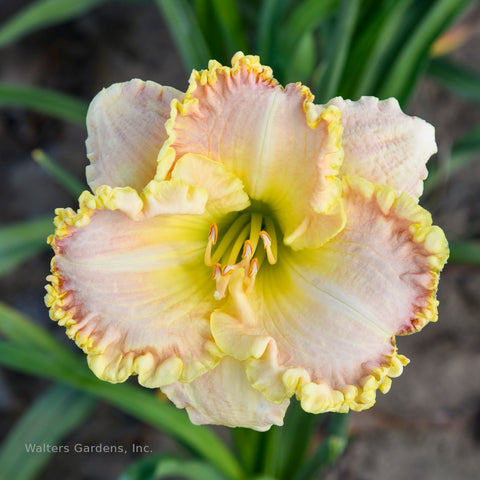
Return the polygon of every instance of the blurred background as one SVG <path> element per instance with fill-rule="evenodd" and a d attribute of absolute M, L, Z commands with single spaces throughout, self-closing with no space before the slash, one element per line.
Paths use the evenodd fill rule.
<path fill-rule="evenodd" d="M 403 102 L 407 112 L 425 119 L 436 127 L 439 152 L 432 162 L 432 178 L 421 201 L 455 247 L 453 258 L 441 275 L 439 323 L 427 326 L 422 334 L 398 339 L 399 350 L 412 360 L 386 397 L 380 394 L 375 408 L 351 416 L 349 445 L 339 462 L 325 473 L 328 480 L 473 480 L 480 477 L 480 161 L 480 7 L 479 2 L 465 2 L 452 27 L 425 64 Z M 63 329 L 50 321 L 43 301 L 45 278 L 49 271 L 50 251 L 42 242 L 51 229 L 45 222 L 57 206 L 77 208 L 77 200 L 41 163 L 45 155 L 79 181 L 84 183 L 86 129 L 82 120 L 85 106 L 101 88 L 136 77 L 185 90 L 191 65 L 179 39 L 172 38 L 172 30 L 185 36 L 173 22 L 168 2 L 128 1 L 82 2 L 91 5 L 50 25 L 40 25 L 17 37 L 0 36 L 0 300 L 32 318 L 35 324 L 51 332 L 62 344 L 70 346 Z M 155 453 L 178 449 L 166 435 L 101 400 L 85 408 L 85 413 L 64 435 L 63 444 L 148 444 Z M 52 453 L 28 479 L 115 479 L 133 462 L 145 454 L 72 453 Z M 52 383 L 38 376 L 0 367 L 0 443 Z M 301 50 L 304 61 L 296 70 L 302 78 L 289 78 L 284 58 L 277 59 L 263 43 L 267 58 L 260 59 L 278 69 L 280 81 L 302 80 L 317 93 L 322 84 L 310 53 L 309 39 Z M 69 113 L 44 112 L 30 92 L 19 92 L 11 88 L 39 87 L 76 97 Z M 1 0 L 0 5 L 0 28 L 32 2 L 26 0 Z M 255 1 L 242 2 L 247 23 L 254 23 Z M 340 81 L 334 94 L 355 94 L 355 89 Z M 357 14 L 355 35 L 361 35 L 365 14 Z M 220 37 L 206 42 L 211 51 L 226 43 Z M 343 66 L 342 78 L 349 78 L 348 63 Z M 225 48 L 223 62 L 236 51 Z M 252 46 L 253 30 L 247 30 L 246 38 Z M 349 53 L 359 44 L 352 40 Z M 418 2 L 426 11 L 428 2 Z M 254 45 L 249 53 L 259 53 Z M 395 2 L 378 2 L 382 6 Z"/>

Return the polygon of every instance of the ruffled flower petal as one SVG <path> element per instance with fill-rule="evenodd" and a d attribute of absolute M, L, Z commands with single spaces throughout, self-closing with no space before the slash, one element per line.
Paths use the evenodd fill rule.
<path fill-rule="evenodd" d="M 209 228 L 208 221 L 201 215 L 189 213 L 193 210 L 204 212 L 206 199 L 188 195 L 182 184 L 167 182 L 159 186 L 162 200 L 146 197 L 142 199 L 133 189 L 103 187 L 97 190 L 97 196 L 84 192 L 80 198 L 80 208 L 77 213 L 70 209 L 57 210 L 55 235 L 49 238 L 55 252 L 45 300 L 52 319 L 67 327 L 67 334 L 87 353 L 90 367 L 99 378 L 112 382 L 123 382 L 132 374 L 138 374 L 141 385 L 154 388 L 177 381 L 190 381 L 215 366 L 219 358 L 219 352 L 213 341 L 209 326 L 210 313 L 219 304 L 214 299 L 210 270 L 203 265 L 206 236 Z M 168 212 L 153 217 L 143 214 L 142 205 L 146 208 L 163 205 Z M 174 201 L 178 201 L 176 212 L 172 212 Z M 200 203 L 193 209 L 195 200 Z M 184 192 L 190 201 L 183 197 Z"/>
<path fill-rule="evenodd" d="M 214 369 L 197 378 L 192 382 L 187 384 L 176 382 L 161 389 L 178 408 L 186 408 L 190 419 L 195 424 L 215 424 L 233 427 L 243 427 L 265 432 L 273 425 L 283 425 L 283 419 L 290 400 L 285 400 L 279 404 L 275 404 L 266 400 L 260 392 L 252 388 L 247 378 L 244 364 L 230 357 L 224 357 Z"/>
<path fill-rule="evenodd" d="M 177 161 L 171 175 L 171 179 L 177 179 L 182 180 L 193 186 L 199 186 L 205 188 L 208 194 L 208 200 L 205 208 L 212 216 L 217 217 L 220 215 L 243 210 L 250 206 L 250 200 L 244 189 L 242 181 L 237 177 L 226 169 L 224 165 L 201 155 L 190 154 L 186 154 Z"/>
<path fill-rule="evenodd" d="M 283 247 L 276 265 L 259 269 L 254 290 L 249 297 L 242 289 L 240 279 L 231 283 L 229 301 L 212 315 L 212 333 L 219 347 L 228 354 L 248 363 L 247 373 L 252 385 L 272 401 L 278 402 L 295 393 L 301 401 L 303 409 L 311 412 L 361 410 L 374 404 L 376 388 L 387 391 L 390 385 L 390 378 L 400 374 L 407 360 L 396 352 L 394 336 L 418 331 L 429 321 L 436 321 L 437 303 L 435 296 L 439 273 L 448 257 L 448 248 L 443 232 L 431 224 L 430 215 L 405 193 L 398 197 L 390 187 L 378 187 L 362 179 L 347 177 L 344 181 L 344 203 L 348 221 L 344 230 L 321 248 L 294 252 Z"/>
<path fill-rule="evenodd" d="M 435 139 L 435 131 L 432 125 L 419 118 L 409 116 L 403 113 L 396 99 L 392 98 L 381 102 L 376 97 L 363 97 L 358 101 L 345 100 L 337 96 L 326 105 L 338 107 L 342 114 L 342 123 L 344 131 L 342 140 L 345 156 L 341 169 L 341 174 L 362 177 L 378 185 L 389 186 L 399 193 L 405 192 L 417 200 L 423 190 L 423 181 L 427 176 L 426 162 L 437 150 Z"/>
<path fill-rule="evenodd" d="M 154 177 L 157 165 L 157 156 L 167 136 L 164 124 L 169 117 L 171 109 L 170 104 L 174 98 L 179 99 L 183 98 L 183 93 L 171 87 L 164 87 L 150 81 L 145 82 L 135 79 L 128 82 L 115 84 L 101 91 L 91 103 L 87 116 L 88 137 L 87 142 L 87 155 L 91 162 L 86 171 L 88 184 L 94 190 L 100 186 L 122 187 L 129 186 L 139 191 Z"/>
<path fill-rule="evenodd" d="M 258 57 L 236 54 L 232 60 L 232 68 L 223 67 L 216 62 L 210 62 L 209 70 L 193 73 L 183 102 L 175 101 L 171 120 L 166 124 L 171 138 L 163 147 L 175 150 L 177 159 L 188 153 L 200 154 L 223 164 L 243 182 L 246 192 L 253 202 L 269 208 L 278 220 L 288 243 L 293 244 L 297 239 L 304 245 L 317 246 L 335 235 L 345 224 L 340 206 L 340 181 L 337 177 L 342 160 L 340 113 L 334 105 L 319 112 L 312 104 L 313 97 L 308 88 L 297 84 L 290 84 L 284 89 L 273 79 L 271 68 L 260 65 Z M 336 217 L 332 221 L 317 224 L 313 219 L 317 211 Z"/>

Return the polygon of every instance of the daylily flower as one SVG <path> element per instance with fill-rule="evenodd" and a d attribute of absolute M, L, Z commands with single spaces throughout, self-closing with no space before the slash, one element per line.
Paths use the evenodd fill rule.
<path fill-rule="evenodd" d="M 88 112 L 88 182 L 94 193 L 82 192 L 78 211 L 57 209 L 56 232 L 49 240 L 55 252 L 45 300 L 52 316 L 88 355 L 89 366 L 100 379 L 121 383 L 134 373 L 142 386 L 161 389 L 178 407 L 186 408 L 193 423 L 213 423 L 264 430 L 281 423 L 290 398 L 295 394 L 307 412 L 362 410 L 373 406 L 377 389 L 387 392 L 408 361 L 396 349 L 395 336 L 413 333 L 437 318 L 436 290 L 440 271 L 449 253 L 442 229 L 432 225 L 430 214 L 417 204 L 428 159 L 436 150 L 433 127 L 420 119 L 404 115 L 396 101 L 364 97 L 354 103 L 337 97 L 325 105 L 315 105 L 309 89 L 297 83 L 282 88 L 258 58 L 237 53 L 229 69 L 212 60 L 207 71 L 193 72 L 187 93 L 138 80 L 114 85 L 96 95 Z"/>

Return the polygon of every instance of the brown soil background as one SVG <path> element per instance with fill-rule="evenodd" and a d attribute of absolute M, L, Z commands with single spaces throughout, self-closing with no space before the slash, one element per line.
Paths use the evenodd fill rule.
<path fill-rule="evenodd" d="M 326 475 L 327 480 L 480 480 L 480 268 L 449 264 L 443 273 L 439 291 L 440 307 L 439 323 L 429 326 L 420 334 L 398 339 L 399 350 L 412 360 L 387 396 L 380 395 L 374 409 L 351 416 L 351 442 L 341 460 Z M 188 77 L 157 9 L 144 3 L 136 7 L 107 5 L 73 22 L 40 31 L 0 51 L 0 80 L 53 88 L 90 100 L 103 86 L 137 77 L 185 90 Z M 40 147 L 81 180 L 87 163 L 84 147 L 86 129 L 22 110 L 9 108 L 0 110 L 0 225 L 51 213 L 58 206 L 76 207 L 76 202 L 31 159 L 31 150 Z M 443 227 L 449 239 L 480 238 L 480 161 L 447 180 L 434 197 L 422 201 L 432 212 L 436 223 Z M 480 121 L 480 106 L 454 96 L 428 79 L 421 83 L 408 111 L 436 125 L 439 150 L 436 161 L 444 161 L 452 142 Z M 157 453 L 172 450 L 174 444 L 160 433 L 103 403 L 99 403 L 87 423 L 67 438 L 65 444 L 147 444 Z M 50 261 L 50 252 L 29 261 L 0 280 L 1 299 L 33 317 L 62 341 L 68 342 L 62 330 L 50 321 L 43 303 L 43 288 Z M 49 464 L 38 478 L 44 480 L 63 478 L 74 480 L 114 479 L 139 455 L 89 454 L 54 454 Z M 0 368 L 0 441 L 34 399 L 49 384 L 43 380 Z M 480 9 L 476 6 L 465 19 L 476 26 L 474 35 L 455 55 L 456 59 L 474 68 L 480 64 Z M 4 0 L 0 5 L 0 24 L 27 2 L 23 0 Z"/>

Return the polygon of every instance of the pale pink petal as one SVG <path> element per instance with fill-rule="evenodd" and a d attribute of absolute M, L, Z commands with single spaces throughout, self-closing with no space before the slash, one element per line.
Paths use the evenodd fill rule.
<path fill-rule="evenodd" d="M 393 189 L 378 187 L 362 179 L 346 177 L 344 181 L 344 201 L 347 218 L 346 228 L 321 248 L 279 252 L 278 264 L 259 268 L 254 291 L 249 295 L 244 292 L 240 278 L 233 279 L 227 304 L 212 314 L 212 333 L 219 347 L 228 354 L 248 362 L 248 376 L 254 387 L 262 391 L 270 401 L 280 401 L 295 393 L 301 401 L 304 409 L 311 412 L 361 410 L 374 404 L 376 389 L 388 390 L 391 377 L 397 376 L 406 362 L 396 351 L 394 336 L 413 332 L 423 327 L 427 322 L 436 320 L 437 306 L 435 295 L 439 273 L 449 253 L 443 231 L 431 225 L 430 215 L 405 194 L 397 198 Z"/>
<path fill-rule="evenodd" d="M 199 377 L 187 384 L 176 382 L 161 389 L 178 408 L 186 408 L 190 419 L 195 424 L 215 424 L 233 427 L 243 427 L 265 432 L 273 425 L 283 425 L 283 420 L 289 401 L 285 400 L 279 404 L 275 404 L 266 400 L 260 392 L 252 388 L 246 376 L 244 364 L 230 357 L 224 357 L 214 369 Z"/>
<path fill-rule="evenodd" d="M 176 151 L 177 159 L 188 153 L 200 154 L 222 164 L 242 181 L 246 192 L 253 202 L 268 206 L 282 228 L 287 243 L 292 244 L 303 235 L 302 245 L 317 246 L 341 230 L 344 223 L 341 208 L 339 208 L 340 182 L 337 176 L 342 160 L 340 114 L 334 106 L 318 112 L 312 105 L 313 97 L 309 90 L 299 84 L 290 84 L 284 89 L 273 79 L 271 70 L 257 62 L 259 57 L 246 57 L 237 53 L 232 60 L 232 69 L 211 61 L 208 71 L 194 72 L 183 103 L 175 102 L 177 111 L 168 127 L 171 135 L 168 146 Z M 319 224 L 311 220 L 316 211 L 335 216 L 336 220 Z M 305 222 L 312 225 L 311 229 L 304 228 Z"/>
<path fill-rule="evenodd" d="M 174 180 L 180 179 L 193 186 L 200 186 L 206 189 L 208 194 L 208 198 L 205 209 L 212 215 L 215 216 L 243 210 L 250 206 L 250 201 L 244 190 L 244 187 L 240 179 L 233 174 L 222 164 L 201 155 L 190 154 L 186 154 L 177 161 L 170 177 Z"/>
<path fill-rule="evenodd" d="M 345 156 L 341 169 L 342 174 L 362 177 L 381 186 L 388 185 L 399 193 L 404 192 L 415 198 L 419 197 L 423 190 L 423 181 L 427 175 L 426 163 L 431 156 L 437 152 L 435 140 L 435 131 L 432 125 L 419 118 L 409 116 L 403 113 L 397 101 L 392 98 L 381 102 L 376 97 L 363 97 L 357 101 L 343 100 L 340 96 L 330 101 L 327 106 L 333 105 L 341 109 L 344 131 L 342 140 Z"/>
<path fill-rule="evenodd" d="M 150 387 L 159 387 L 179 380 L 189 381 L 213 367 L 218 362 L 218 350 L 212 340 L 209 325 L 210 312 L 219 304 L 213 298 L 214 284 L 211 280 L 211 269 L 205 266 L 203 260 L 209 224 L 202 215 L 187 214 L 192 207 L 181 200 L 177 214 L 162 214 L 152 218 L 136 215 L 142 220 L 134 220 L 124 212 L 134 213 L 139 207 L 133 193 L 120 188 L 107 191 L 110 187 L 102 187 L 95 196 L 86 192 L 81 196 L 78 214 L 69 209 L 57 211 L 56 234 L 49 239 L 55 251 L 46 301 L 53 319 L 67 327 L 67 333 L 88 355 L 89 365 L 96 375 L 111 382 L 123 382 L 132 374 L 138 374 L 140 384 Z M 163 191 L 164 202 L 168 207 L 167 194 L 178 200 L 184 190 L 181 184 L 176 191 Z M 202 198 L 197 210 L 202 211 L 206 203 Z"/>
<path fill-rule="evenodd" d="M 153 82 L 135 79 L 128 82 L 115 84 L 101 91 L 91 103 L 87 116 L 88 137 L 87 142 L 87 155 L 91 162 L 86 170 L 87 180 L 92 190 L 102 185 L 125 187 L 129 186 L 139 191 L 155 176 L 158 154 L 167 136 L 164 124 L 170 115 L 170 105 L 173 98 L 182 99 L 183 93 L 170 87 L 164 87 Z"/>

